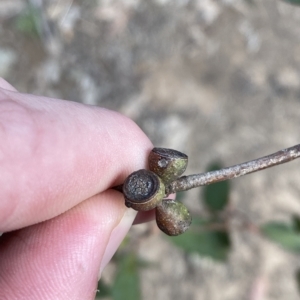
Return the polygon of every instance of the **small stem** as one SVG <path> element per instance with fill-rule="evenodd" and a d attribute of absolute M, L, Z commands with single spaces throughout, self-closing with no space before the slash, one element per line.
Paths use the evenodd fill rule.
<path fill-rule="evenodd" d="M 300 156 L 300 144 L 299 144 L 292 147 L 278 151 L 278 152 L 247 162 L 229 167 L 219 170 L 198 174 L 186 176 L 183 176 L 174 181 L 166 187 L 166 196 L 172 193 L 175 193 L 181 191 L 185 191 L 193 188 L 202 186 L 238 177 L 258 171 L 294 160 Z"/>

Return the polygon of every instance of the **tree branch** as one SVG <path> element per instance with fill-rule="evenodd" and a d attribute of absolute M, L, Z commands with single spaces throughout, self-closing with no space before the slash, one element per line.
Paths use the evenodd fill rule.
<path fill-rule="evenodd" d="M 175 193 L 181 191 L 185 191 L 193 188 L 202 186 L 239 177 L 248 174 L 268 168 L 291 161 L 298 158 L 300 155 L 300 144 L 294 146 L 260 158 L 240 164 L 239 164 L 219 170 L 198 174 L 186 176 L 182 176 L 174 181 L 166 187 L 166 196 L 172 193 Z"/>

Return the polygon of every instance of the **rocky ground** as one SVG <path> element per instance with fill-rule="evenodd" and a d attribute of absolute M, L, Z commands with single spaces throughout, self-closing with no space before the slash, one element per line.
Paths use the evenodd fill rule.
<path fill-rule="evenodd" d="M 300 109 L 300 8 L 273 0 L 112 0 L 78 1 L 66 0 L 30 1 L 35 7 L 35 23 L 38 33 L 25 29 L 24 16 L 28 5 L 25 0 L 0 0 L 0 74 L 20 91 L 67 99 L 117 110 L 135 120 L 156 145 L 181 150 L 189 155 L 190 163 L 186 173 L 202 172 L 211 161 L 218 159 L 227 165 L 243 162 L 299 143 Z M 253 233 L 240 229 L 232 222 L 232 250 L 227 264 L 194 255 L 186 255 L 172 244 L 150 224 L 135 227 L 130 234 L 139 239 L 138 252 L 141 258 L 155 264 L 156 268 L 143 268 L 141 272 L 142 292 L 144 300 L 162 299 L 251 300 L 299 299 L 294 273 L 300 266 L 299 257 L 292 255 Z M 231 205 L 243 212 L 254 222 L 260 224 L 269 220 L 288 220 L 292 213 L 300 214 L 299 161 L 232 181 Z M 185 201 L 192 212 L 203 209 L 196 200 L 198 191 L 189 191 Z M 115 268 L 110 266 L 107 273 Z"/>

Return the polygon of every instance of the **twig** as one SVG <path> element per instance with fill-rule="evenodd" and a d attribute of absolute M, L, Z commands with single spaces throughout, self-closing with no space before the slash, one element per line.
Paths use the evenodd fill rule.
<path fill-rule="evenodd" d="M 193 188 L 202 186 L 239 177 L 248 174 L 268 168 L 291 161 L 299 157 L 300 155 L 300 144 L 299 144 L 292 147 L 278 151 L 278 152 L 247 162 L 229 167 L 219 170 L 198 174 L 186 176 L 183 176 L 174 181 L 166 187 L 166 195 L 167 195 L 181 191 L 185 191 Z"/>

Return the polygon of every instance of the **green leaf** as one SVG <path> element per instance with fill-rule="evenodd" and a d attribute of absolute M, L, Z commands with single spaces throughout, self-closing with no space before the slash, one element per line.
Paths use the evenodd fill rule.
<path fill-rule="evenodd" d="M 298 231 L 292 226 L 290 226 L 284 223 L 275 222 L 271 222 L 261 226 L 261 230 L 264 235 L 274 242 L 278 244 L 285 249 L 291 251 L 298 253 L 300 253 L 300 235 Z"/>
<path fill-rule="evenodd" d="M 175 237 L 171 237 L 170 240 L 177 246 L 181 248 L 188 253 L 197 253 L 203 256 L 209 257 L 220 261 L 224 261 L 227 259 L 228 255 L 231 245 L 230 237 L 227 231 L 221 230 L 223 231 L 210 230 L 206 229 L 213 223 L 205 220 L 198 219 L 193 220 L 193 225 L 188 231 L 181 235 Z"/>
<path fill-rule="evenodd" d="M 296 215 L 293 215 L 292 217 L 293 227 L 296 232 L 300 233 L 300 217 Z"/>
<path fill-rule="evenodd" d="M 138 271 L 139 267 L 139 262 L 135 254 L 128 254 L 123 256 L 123 259 L 119 261 L 118 270 L 112 289 L 113 300 L 137 300 L 141 299 L 140 284 Z"/>
<path fill-rule="evenodd" d="M 184 200 L 186 194 L 185 191 L 180 191 L 182 192 L 177 192 L 176 195 L 176 201 L 181 202 Z"/>
<path fill-rule="evenodd" d="M 300 292 L 300 270 L 299 268 L 296 272 L 295 277 L 298 289 L 298 292 Z"/>
<path fill-rule="evenodd" d="M 223 210 L 227 205 L 229 201 L 230 184 L 229 181 L 225 181 L 213 184 L 204 187 L 203 190 L 203 196 L 204 202 L 207 207 L 210 211 L 215 212 Z M 206 171 L 209 171 L 218 170 L 224 167 L 219 163 L 215 162 L 208 166 L 208 167 Z"/>
<path fill-rule="evenodd" d="M 108 296 L 111 296 L 112 291 L 110 286 L 109 286 L 106 284 L 101 280 L 98 282 L 98 286 L 97 290 L 98 288 L 97 295 L 95 295 L 99 298 L 104 298 Z"/>
<path fill-rule="evenodd" d="M 296 5 L 300 5 L 300 0 L 283 0 L 283 2 L 284 2 Z"/>
<path fill-rule="evenodd" d="M 27 34 L 33 37 L 37 37 L 40 36 L 40 29 L 37 24 L 41 23 L 40 22 L 40 12 L 35 8 L 30 5 L 29 5 L 27 9 L 23 11 L 17 19 L 16 20 L 16 24 L 15 22 L 16 29 L 23 33 Z"/>

